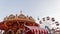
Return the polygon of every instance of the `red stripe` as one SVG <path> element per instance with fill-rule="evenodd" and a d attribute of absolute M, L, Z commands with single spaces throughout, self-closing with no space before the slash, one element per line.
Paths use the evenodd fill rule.
<path fill-rule="evenodd" d="M 34 29 L 30 30 L 33 32 L 31 33 L 34 33 Z"/>

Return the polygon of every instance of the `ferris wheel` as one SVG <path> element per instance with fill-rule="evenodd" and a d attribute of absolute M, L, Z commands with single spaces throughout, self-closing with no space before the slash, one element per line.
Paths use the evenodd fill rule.
<path fill-rule="evenodd" d="M 50 30 L 51 29 L 57 29 L 55 30 L 60 29 L 60 23 L 54 20 L 56 19 L 52 18 L 51 19 L 48 15 L 48 17 L 45 17 L 43 18 L 39 21 L 40 25 L 41 28 L 45 28 L 45 26 L 48 26 Z"/>

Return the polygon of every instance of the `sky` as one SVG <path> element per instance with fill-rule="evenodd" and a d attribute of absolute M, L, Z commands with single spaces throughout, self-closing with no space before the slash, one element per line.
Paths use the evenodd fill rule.
<path fill-rule="evenodd" d="M 15 14 L 13 15 L 21 13 L 19 12 L 22 11 L 24 15 L 26 15 L 34 17 L 36 20 L 39 16 L 40 19 L 44 17 L 51 16 L 49 17 L 53 17 L 58 21 L 60 21 L 60 0 L 0 0 L 0 20 L 1 22 L 4 18 L 5 17 L 11 14 Z"/>

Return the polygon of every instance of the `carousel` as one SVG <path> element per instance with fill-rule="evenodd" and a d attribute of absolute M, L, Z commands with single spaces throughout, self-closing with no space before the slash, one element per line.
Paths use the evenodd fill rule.
<path fill-rule="evenodd" d="M 10 14 L 8 17 L 7 15 L 1 23 L 0 21 L 0 34 L 48 34 L 48 30 L 46 29 L 40 28 L 39 24 L 36 23 L 35 19 L 31 16 L 24 16 L 26 15 L 22 14 L 22 10 L 21 13 L 19 15 L 15 14 L 17 15 Z"/>

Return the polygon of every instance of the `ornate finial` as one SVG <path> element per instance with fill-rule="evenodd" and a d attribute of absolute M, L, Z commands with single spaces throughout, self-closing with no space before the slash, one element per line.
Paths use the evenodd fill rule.
<path fill-rule="evenodd" d="M 17 13 L 16 16 L 18 16 Z"/>
<path fill-rule="evenodd" d="M 27 16 L 28 18 L 28 15 Z"/>
<path fill-rule="evenodd" d="M 20 14 L 22 14 L 22 11 L 20 11 Z"/>

